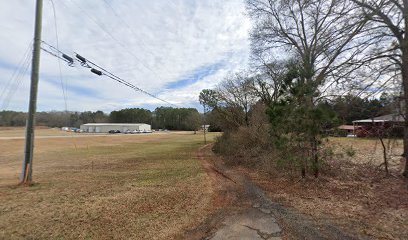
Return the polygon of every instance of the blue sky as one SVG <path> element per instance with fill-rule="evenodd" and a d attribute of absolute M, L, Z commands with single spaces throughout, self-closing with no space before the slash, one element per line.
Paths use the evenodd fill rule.
<path fill-rule="evenodd" d="M 44 0 L 44 9 L 42 39 L 56 47 L 57 43 L 55 24 L 57 28 L 59 50 L 71 56 L 77 52 L 137 86 L 181 107 L 198 107 L 198 93 L 205 88 L 214 88 L 228 73 L 247 67 L 250 49 L 249 40 L 250 21 L 246 15 L 244 2 L 240 0 L 157 0 L 153 1 L 99 0 L 53 0 L 56 12 L 56 25 L 54 19 L 54 15 L 51 0 Z M 42 50 L 38 106 L 39 111 L 65 110 L 63 87 L 66 92 L 68 111 L 99 110 L 110 111 L 127 107 L 145 107 L 151 109 L 165 104 L 155 99 L 132 90 L 105 77 L 92 74 L 86 69 L 78 65 L 70 67 Z M 28 101 L 30 76 L 28 72 L 20 78 L 21 83 L 17 89 L 11 87 L 16 81 L 12 76 L 30 45 L 33 37 L 34 1 L 20 0 L 0 1 L 0 25 L 2 29 L 0 33 L 0 90 L 7 93 L 0 96 L 0 108 L 8 101 L 7 109 L 26 111 Z M 60 80 L 60 67 L 62 75 Z"/>
<path fill-rule="evenodd" d="M 191 85 L 200 81 L 207 77 L 217 73 L 217 71 L 221 69 L 225 65 L 221 62 L 217 63 L 216 63 L 194 69 L 191 74 L 184 78 L 180 79 L 178 79 L 174 82 L 168 83 L 166 86 L 166 90 L 171 89 L 177 89 L 185 87 Z"/>
<path fill-rule="evenodd" d="M 16 68 L 17 67 L 16 64 L 4 61 L 6 60 L 4 59 L 0 59 L 0 67 L 1 69 L 10 70 L 14 71 Z"/>

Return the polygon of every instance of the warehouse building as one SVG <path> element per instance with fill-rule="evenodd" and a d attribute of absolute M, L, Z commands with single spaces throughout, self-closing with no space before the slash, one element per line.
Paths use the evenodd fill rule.
<path fill-rule="evenodd" d="M 88 123 L 80 126 L 80 128 L 83 132 L 96 133 L 107 133 L 111 130 L 118 130 L 121 132 L 132 131 L 136 130 L 137 131 L 151 131 L 151 125 L 142 123 Z"/>

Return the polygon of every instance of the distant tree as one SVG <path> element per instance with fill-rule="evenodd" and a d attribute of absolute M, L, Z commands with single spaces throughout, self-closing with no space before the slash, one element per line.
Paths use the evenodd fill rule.
<path fill-rule="evenodd" d="M 217 89 L 218 102 L 217 106 L 219 111 L 224 114 L 227 119 L 233 119 L 238 126 L 243 123 L 247 126 L 249 126 L 249 115 L 250 107 L 256 102 L 257 98 L 253 92 L 253 78 L 251 78 L 246 74 L 241 72 L 230 76 L 227 76 Z"/>
<path fill-rule="evenodd" d="M 203 107 L 203 114 L 204 114 L 203 118 L 204 132 L 203 130 L 204 136 L 204 141 L 206 144 L 206 129 L 205 125 L 207 125 L 206 114 L 209 110 L 215 108 L 217 105 L 218 99 L 217 92 L 213 90 L 209 89 L 203 89 L 200 93 L 199 97 L 199 101 L 200 103 Z"/>
<path fill-rule="evenodd" d="M 217 92 L 215 90 L 209 89 L 204 89 L 200 92 L 199 97 L 199 101 L 202 106 L 203 104 L 204 110 L 205 112 L 217 106 L 218 100 Z"/>
<path fill-rule="evenodd" d="M 80 113 L 78 112 L 71 112 L 69 118 L 69 124 L 67 125 L 74 127 L 79 127 L 82 123 L 83 125 L 83 122 L 80 117 Z"/>
<path fill-rule="evenodd" d="M 201 92 L 199 98 L 200 102 L 203 106 L 205 114 L 206 115 L 211 112 L 211 117 L 214 123 L 218 123 L 212 127 L 218 126 L 220 127 L 225 131 L 232 131 L 244 125 L 249 127 L 249 113 L 251 106 L 255 103 L 258 98 L 254 93 L 253 78 L 250 78 L 246 73 L 240 72 L 241 73 L 232 74 L 226 77 L 218 86 L 215 90 L 206 89 Z M 208 120 L 206 116 L 206 124 Z"/>
<path fill-rule="evenodd" d="M 197 118 L 201 118 L 199 112 L 194 108 L 183 108 L 161 107 L 157 107 L 153 113 L 153 128 L 158 128 L 172 130 L 195 130 L 195 123 Z"/>
<path fill-rule="evenodd" d="M 9 111 L 1 111 L 0 114 L 0 126 L 25 126 L 26 120 L 26 113 L 21 112 Z"/>
<path fill-rule="evenodd" d="M 150 124 L 152 120 L 152 114 L 150 110 L 143 109 L 139 108 L 127 108 L 120 110 L 116 111 L 112 111 L 109 116 L 109 121 L 113 123 L 145 123 Z M 94 116 L 94 118 L 97 117 L 97 116 Z M 99 114 L 98 116 L 100 116 L 100 112 Z"/>
<path fill-rule="evenodd" d="M 202 123 L 202 119 L 201 115 L 197 112 L 193 112 L 188 115 L 185 121 L 185 126 L 187 130 L 191 130 L 194 131 L 194 135 L 200 128 Z"/>
<path fill-rule="evenodd" d="M 71 113 L 70 112 L 62 111 L 52 111 L 48 112 L 37 112 L 36 117 L 36 125 L 46 126 L 51 127 L 56 127 L 69 126 L 70 117 Z"/>
<path fill-rule="evenodd" d="M 207 112 L 206 117 L 207 125 L 209 125 L 208 131 L 211 132 L 220 132 L 224 131 L 223 126 L 223 121 L 222 123 L 223 118 L 217 111 L 211 110 L 213 111 Z"/>
<path fill-rule="evenodd" d="M 383 94 L 381 98 L 375 99 L 377 98 L 371 99 L 363 98 L 354 95 L 348 94 L 348 95 L 336 98 L 329 104 L 336 113 L 339 119 L 341 119 L 344 123 L 348 124 L 352 124 L 352 121 L 362 119 L 368 119 L 383 115 L 391 114 L 396 112 L 396 104 L 395 100 L 391 99 L 387 94 Z"/>
<path fill-rule="evenodd" d="M 98 110 L 99 111 L 93 112 L 93 119 L 95 123 L 105 123 L 109 121 L 109 116 L 102 111 Z"/>
<path fill-rule="evenodd" d="M 82 123 L 94 123 L 95 121 L 93 112 L 89 111 L 84 111 L 86 112 L 82 112 L 79 114 L 79 118 L 81 122 Z"/>

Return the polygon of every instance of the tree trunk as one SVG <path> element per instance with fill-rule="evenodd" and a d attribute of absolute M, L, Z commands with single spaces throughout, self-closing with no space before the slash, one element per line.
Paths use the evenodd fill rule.
<path fill-rule="evenodd" d="M 311 153 L 310 159 L 313 172 L 313 173 L 316 178 L 319 176 L 319 172 L 320 166 L 319 166 L 318 145 L 318 137 L 315 131 L 312 131 L 308 139 Z M 306 104 L 308 115 L 315 107 L 313 102 L 313 98 L 310 96 L 306 96 Z M 310 123 L 309 128 L 315 128 L 315 123 L 316 119 L 310 118 Z"/>
<path fill-rule="evenodd" d="M 313 167 L 313 171 L 315 178 L 318 178 L 319 174 L 319 170 L 320 168 L 319 164 L 318 151 L 318 146 L 316 138 L 316 136 L 313 136 L 312 139 L 312 149 Z"/>
<path fill-rule="evenodd" d="M 387 153 L 387 149 L 385 145 L 383 140 L 383 136 L 381 132 L 379 132 L 378 136 L 382 146 L 383 150 L 383 156 L 384 164 L 387 177 L 389 175 L 388 164 Z M 385 131 L 385 127 L 384 129 L 380 129 L 379 131 Z"/>
<path fill-rule="evenodd" d="M 407 45 L 408 41 L 404 39 L 404 43 L 402 46 L 402 74 L 403 96 L 403 101 L 404 105 L 403 106 L 402 113 L 404 117 L 404 135 L 403 144 L 404 148 L 405 168 L 403 174 L 407 179 L 408 177 L 408 118 L 407 120 L 408 112 L 408 47 Z"/>
<path fill-rule="evenodd" d="M 403 87 L 404 91 L 403 96 L 404 104 L 403 108 L 404 122 L 404 135 L 403 142 L 404 150 L 405 166 L 403 174 L 407 179 L 408 177 L 408 121 L 407 117 L 408 109 L 408 69 L 404 69 L 408 68 L 408 64 L 405 68 L 405 64 L 404 63 L 403 76 Z"/>
<path fill-rule="evenodd" d="M 302 154 L 302 158 L 300 164 L 301 164 L 300 169 L 301 167 L 301 174 L 302 178 L 305 178 L 306 176 L 306 169 L 308 158 L 307 154 Z M 301 146 L 302 145 L 298 144 L 298 148 L 301 148 Z"/>

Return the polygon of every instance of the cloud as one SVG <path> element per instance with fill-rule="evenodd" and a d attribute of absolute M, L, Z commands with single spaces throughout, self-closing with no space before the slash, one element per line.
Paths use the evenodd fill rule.
<path fill-rule="evenodd" d="M 222 68 L 225 64 L 221 62 L 218 63 L 216 63 L 202 67 L 193 70 L 192 74 L 188 75 L 186 78 L 180 79 L 174 82 L 169 83 L 165 86 L 166 90 L 171 89 L 177 89 L 191 85 L 207 77 L 212 75 Z"/>
<path fill-rule="evenodd" d="M 119 0 L 111 1 L 91 0 L 87 1 L 73 0 L 64 1 L 54 0 L 56 13 L 60 50 L 70 55 L 77 52 L 133 84 L 162 98 L 184 107 L 198 106 L 198 94 L 202 89 L 214 87 L 222 80 L 226 73 L 243 68 L 247 65 L 249 53 L 249 41 L 248 32 L 251 26 L 250 21 L 246 16 L 244 3 L 240 0 L 183 0 L 131 1 Z M 146 107 L 152 109 L 165 104 L 155 99 L 119 84 L 106 77 L 92 74 L 89 70 L 78 65 L 71 67 L 42 51 L 41 60 L 41 72 L 38 110 L 64 110 L 65 106 L 61 83 L 66 91 L 68 110 L 100 110 L 109 111 L 126 107 Z M 34 1 L 0 1 L 0 26 L 5 30 L 0 33 L 0 89 L 5 88 L 14 70 L 30 44 L 33 35 Z M 56 42 L 54 17 L 51 2 L 44 0 L 43 40 L 55 46 Z M 29 73 L 8 105 L 10 109 L 25 110 L 29 93 Z M 60 79 L 60 64 L 63 78 Z"/>

